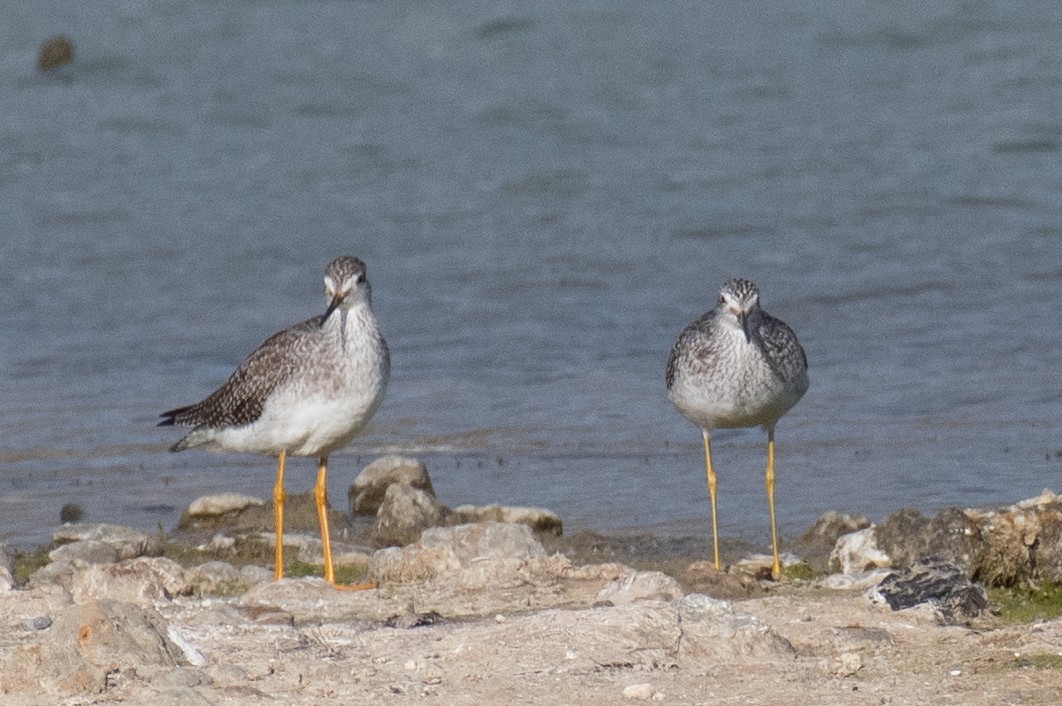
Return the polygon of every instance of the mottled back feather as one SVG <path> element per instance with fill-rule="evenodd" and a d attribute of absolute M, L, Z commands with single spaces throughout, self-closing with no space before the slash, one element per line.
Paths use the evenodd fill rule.
<path fill-rule="evenodd" d="M 764 357 L 775 376 L 782 380 L 791 379 L 802 371 L 806 371 L 808 366 L 805 352 L 798 342 L 796 335 L 787 324 L 760 309 L 758 324 L 753 329 L 753 339 L 764 353 Z"/>
<path fill-rule="evenodd" d="M 163 420 L 158 426 L 180 425 L 218 428 L 250 424 L 259 418 L 271 393 L 295 373 L 301 361 L 304 347 L 299 345 L 310 334 L 321 329 L 324 318 L 322 314 L 287 328 L 271 336 L 242 363 L 223 385 L 205 399 L 195 404 L 170 410 L 162 414 Z"/>

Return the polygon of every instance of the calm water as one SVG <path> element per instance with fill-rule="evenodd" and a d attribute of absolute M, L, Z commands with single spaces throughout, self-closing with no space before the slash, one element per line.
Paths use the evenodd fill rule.
<path fill-rule="evenodd" d="M 272 331 L 323 311 L 322 266 L 337 254 L 356 254 L 368 261 L 377 313 L 393 353 L 393 385 L 371 431 L 332 460 L 331 491 L 337 505 L 361 464 L 392 450 L 424 457 L 443 502 L 535 504 L 557 510 L 570 530 L 639 528 L 708 536 L 700 435 L 670 408 L 663 386 L 663 366 L 677 331 L 713 304 L 721 283 L 738 274 L 758 281 L 766 308 L 796 328 L 811 360 L 811 390 L 778 427 L 779 517 L 784 534 L 798 533 L 829 508 L 860 512 L 879 520 L 897 508 L 1007 503 L 1062 484 L 1062 10 L 1051 2 L 760 2 L 281 2 L 6 3 L 0 32 L 0 541 L 23 546 L 46 540 L 64 502 L 79 502 L 90 520 L 170 528 L 185 505 L 200 494 L 231 490 L 268 497 L 274 465 L 252 456 L 165 452 L 178 434 L 154 427 L 159 411 L 201 399 Z M 716 435 L 722 534 L 767 545 L 763 433 L 749 429 Z M 74 38 L 77 63 L 52 77 L 34 71 L 37 44 L 56 32 Z M 289 471 L 289 492 L 311 488 L 313 462 L 303 460 Z"/>

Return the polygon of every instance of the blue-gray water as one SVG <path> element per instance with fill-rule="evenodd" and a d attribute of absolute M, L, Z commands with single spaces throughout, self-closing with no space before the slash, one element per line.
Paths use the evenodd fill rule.
<path fill-rule="evenodd" d="M 758 281 L 766 309 L 795 327 L 810 357 L 811 389 L 778 427 L 779 520 L 790 537 L 830 508 L 864 513 L 877 520 L 899 508 L 1008 503 L 1062 485 L 1062 13 L 1056 3 L 791 1 L 731 2 L 277 2 L 5 3 L 0 34 L 0 540 L 22 546 L 46 540 L 64 502 L 78 502 L 89 520 L 168 528 L 199 494 L 232 490 L 268 498 L 275 468 L 267 458 L 165 450 L 178 434 L 154 426 L 160 411 L 204 397 L 272 331 L 323 311 L 323 264 L 342 253 L 367 260 L 378 316 L 393 353 L 393 384 L 370 432 L 332 459 L 330 492 L 338 505 L 360 465 L 388 450 L 424 457 L 443 502 L 535 504 L 557 510 L 570 530 L 633 528 L 707 535 L 707 503 L 699 434 L 669 407 L 662 380 L 667 353 L 680 328 L 712 305 L 724 280 L 738 274 Z M 716 434 L 722 534 L 767 545 L 763 433 L 749 430 Z M 72 37 L 76 64 L 48 77 L 34 70 L 38 43 L 58 32 Z M 304 459 L 289 470 L 289 493 L 310 489 L 313 463 Z"/>

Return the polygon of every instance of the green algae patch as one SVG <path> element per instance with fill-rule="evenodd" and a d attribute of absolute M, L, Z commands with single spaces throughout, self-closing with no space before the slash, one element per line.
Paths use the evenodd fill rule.
<path fill-rule="evenodd" d="M 1062 617 L 1062 584 L 1050 583 L 1037 586 L 1029 586 L 1009 588 L 997 588 L 989 590 L 989 599 L 991 608 L 1000 618 L 1009 623 L 1025 623 Z"/>
<path fill-rule="evenodd" d="M 817 578 L 818 574 L 814 571 L 810 565 L 804 562 L 799 562 L 783 567 L 783 574 L 787 579 L 809 581 Z"/>
<path fill-rule="evenodd" d="M 367 582 L 369 574 L 367 565 L 361 564 L 353 564 L 349 565 L 338 565 L 334 566 L 335 579 L 337 584 L 357 584 Z M 297 561 L 289 563 L 285 568 L 285 576 L 294 578 L 303 577 L 324 577 L 323 565 Z"/>
<path fill-rule="evenodd" d="M 17 585 L 25 585 L 34 572 L 50 563 L 49 554 L 51 550 L 47 547 L 42 546 L 29 553 L 18 551 L 13 552 L 13 568 L 12 575 Z"/>
<path fill-rule="evenodd" d="M 1015 658 L 1014 665 L 1019 668 L 1028 668 L 1044 670 L 1055 670 L 1062 669 L 1062 655 L 1052 654 L 1037 654 L 1035 655 L 1026 655 Z"/>

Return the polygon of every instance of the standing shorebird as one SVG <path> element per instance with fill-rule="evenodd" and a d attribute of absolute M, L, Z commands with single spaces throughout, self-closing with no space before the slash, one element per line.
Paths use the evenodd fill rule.
<path fill-rule="evenodd" d="M 758 289 L 752 281 L 732 278 L 722 289 L 716 306 L 684 329 L 671 350 L 666 371 L 666 383 L 670 399 L 682 415 L 702 430 L 711 508 L 715 568 L 720 568 L 716 506 L 717 481 L 711 458 L 710 433 L 713 429 L 763 426 L 768 436 L 766 483 L 770 511 L 773 557 L 772 575 L 777 579 L 781 574 L 774 507 L 774 431 L 777 421 L 799 401 L 808 388 L 807 358 L 792 329 L 782 321 L 770 315 L 760 307 Z"/>
<path fill-rule="evenodd" d="M 276 543 L 275 554 L 275 578 L 283 578 L 283 525 L 285 460 L 288 455 L 319 457 L 315 497 L 323 544 L 325 580 L 335 585 L 328 521 L 326 484 L 328 455 L 347 444 L 366 425 L 382 401 L 388 383 L 390 367 L 389 352 L 371 308 L 371 290 L 363 260 L 349 256 L 335 259 L 326 267 L 324 281 L 328 304 L 325 313 L 275 333 L 247 358 L 221 387 L 199 403 L 165 412 L 159 426 L 186 425 L 195 427 L 170 449 L 175 452 L 192 447 L 273 455 L 279 457 L 274 497 Z"/>

